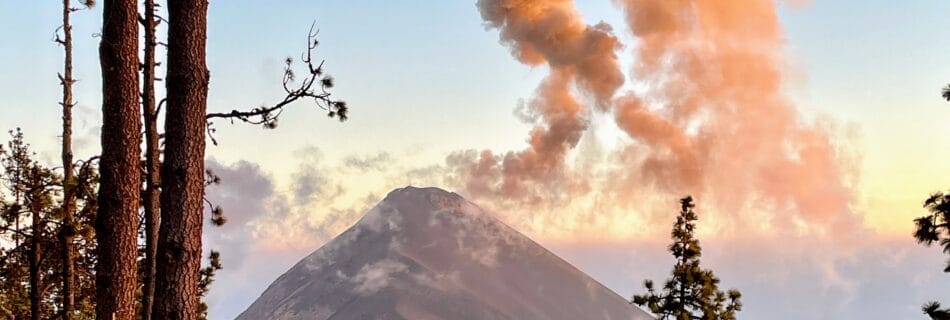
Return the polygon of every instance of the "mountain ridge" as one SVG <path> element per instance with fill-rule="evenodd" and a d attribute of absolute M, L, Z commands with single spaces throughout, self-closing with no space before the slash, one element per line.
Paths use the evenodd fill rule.
<path fill-rule="evenodd" d="M 291 320 L 304 319 L 594 319 L 651 319 L 648 315 L 562 259 L 457 194 L 437 188 L 419 188 L 411 186 L 394 190 L 350 228 L 299 262 L 276 280 L 236 320 L 267 319 Z"/>

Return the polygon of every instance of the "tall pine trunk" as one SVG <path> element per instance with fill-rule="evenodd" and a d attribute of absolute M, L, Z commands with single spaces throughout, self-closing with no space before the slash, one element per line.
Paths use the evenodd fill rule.
<path fill-rule="evenodd" d="M 142 315 L 142 320 L 151 320 L 154 295 L 156 267 L 157 242 L 159 234 L 160 194 L 160 182 L 159 135 L 157 125 L 157 115 L 154 85 L 156 80 L 155 71 L 156 67 L 155 56 L 156 37 L 155 32 L 157 21 L 155 17 L 155 5 L 154 0 L 144 0 L 144 40 L 142 106 L 145 123 L 146 155 L 146 188 L 143 201 L 145 224 L 145 267 L 143 280 Z"/>
<path fill-rule="evenodd" d="M 29 265 L 29 294 L 31 315 L 30 320 L 38 320 L 42 319 L 42 315 L 40 309 L 42 303 L 40 289 L 40 277 L 39 266 L 41 250 L 39 234 L 37 234 L 39 226 L 39 218 L 37 213 L 33 213 L 33 219 L 38 222 L 33 222 L 33 234 L 31 235 Z"/>
<path fill-rule="evenodd" d="M 32 230 L 30 238 L 30 253 L 28 266 L 29 272 L 29 281 L 30 287 L 29 291 L 30 305 L 30 320 L 38 320 L 42 319 L 41 306 L 42 302 L 41 300 L 42 294 L 40 290 L 41 286 L 40 272 L 41 242 L 43 237 L 42 226 L 41 208 L 37 196 L 43 191 L 37 190 L 43 187 L 39 168 L 35 166 L 30 172 L 30 192 L 32 196 L 29 202 L 32 224 Z"/>
<path fill-rule="evenodd" d="M 98 198 L 99 207 L 96 219 L 97 256 L 96 273 L 96 308 L 97 320 L 130 320 L 135 318 L 135 305 L 138 214 L 141 182 L 140 147 L 141 114 L 139 105 L 138 48 L 138 21 L 137 4 L 135 0 L 105 0 L 103 10 L 103 24 L 99 49 L 102 75 L 103 104 L 102 108 L 103 116 L 101 136 L 100 184 Z"/>
<path fill-rule="evenodd" d="M 72 27 L 70 21 L 71 9 L 70 0 L 63 0 L 63 27 L 64 37 L 61 43 L 64 48 L 64 70 L 60 78 L 63 91 L 61 104 L 62 108 L 62 149 L 61 153 L 63 169 L 63 200 L 62 204 L 63 222 L 60 233 L 60 238 L 62 245 L 62 269 L 63 283 L 62 287 L 63 311 L 63 320 L 72 320 L 74 296 L 73 292 L 74 262 L 73 240 L 75 233 L 75 227 L 73 223 L 73 217 L 75 210 L 75 194 L 74 190 L 75 182 L 72 147 L 72 115 L 71 111 L 73 106 L 72 87 L 74 81 L 72 75 Z"/>
<path fill-rule="evenodd" d="M 167 107 L 165 122 L 165 148 L 162 166 L 161 221 L 157 262 L 157 273 L 153 319 L 195 320 L 197 316 L 199 271 L 200 267 L 204 180 L 205 118 L 209 75 L 205 61 L 207 0 L 168 0 L 168 51 L 166 85 Z"/>

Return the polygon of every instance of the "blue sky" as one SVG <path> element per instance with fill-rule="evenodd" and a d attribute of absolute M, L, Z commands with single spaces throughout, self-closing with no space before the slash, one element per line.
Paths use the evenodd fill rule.
<path fill-rule="evenodd" d="M 300 55 L 311 21 L 321 30 L 319 56 L 327 60 L 326 70 L 338 80 L 333 94 L 350 102 L 352 119 L 342 124 L 326 119 L 323 112 L 302 104 L 286 112 L 276 131 L 236 124 L 217 123 L 219 146 L 208 148 L 208 157 L 227 166 L 245 161 L 259 166 L 259 174 L 273 182 L 276 195 L 292 192 L 299 173 L 320 172 L 322 179 L 346 186 L 347 193 L 325 206 L 345 209 L 397 186 L 415 182 L 405 171 L 444 163 L 449 152 L 468 149 L 504 151 L 523 149 L 529 127 L 512 114 L 519 101 L 530 99 L 547 68 L 525 66 L 513 59 L 508 48 L 498 43 L 498 31 L 486 28 L 473 1 L 262 1 L 230 0 L 210 2 L 208 61 L 212 76 L 209 109 L 217 111 L 253 107 L 280 99 L 280 79 L 284 57 Z M 778 6 L 787 41 L 784 90 L 806 119 L 825 118 L 855 134 L 849 142 L 860 157 L 859 208 L 875 238 L 902 243 L 905 256 L 924 257 L 909 239 L 910 222 L 925 194 L 947 186 L 950 176 L 950 130 L 950 105 L 939 98 L 939 89 L 950 81 L 950 21 L 950 3 L 942 1 L 816 1 L 804 6 Z M 53 31 L 59 23 L 59 2 L 33 1 L 0 11 L 0 37 L 6 41 L 0 57 L 0 130 L 22 127 L 42 158 L 56 160 L 60 88 L 55 74 L 61 69 L 61 49 L 52 42 Z M 77 113 L 77 157 L 87 157 L 98 152 L 99 67 L 96 49 L 101 7 L 74 14 Z M 587 23 L 609 22 L 626 47 L 619 55 L 626 69 L 635 63 L 630 52 L 637 43 L 625 26 L 622 14 L 610 0 L 578 1 L 577 6 Z M 326 239 L 324 235 L 312 238 L 271 265 L 249 265 L 224 276 L 239 280 L 255 270 L 269 270 L 271 278 Z M 390 169 L 370 172 L 345 172 L 344 160 L 381 154 L 390 156 Z M 563 249 L 569 260 L 596 274 L 609 274 L 608 253 L 598 257 Z M 251 292 L 239 297 L 219 296 L 212 308 L 213 319 L 228 319 L 242 308 L 241 303 L 257 295 Z M 617 291 L 630 290 L 643 274 L 629 274 L 625 279 L 609 275 L 598 277 Z M 334 222 L 319 209 L 306 220 L 318 224 L 348 225 L 353 215 Z M 240 231 L 262 233 L 266 226 L 254 225 Z M 921 285 L 918 292 L 931 293 L 937 289 Z M 609 137 L 611 124 L 600 124 Z M 261 280 L 251 287 L 260 288 L 268 282 Z M 741 277 L 733 268 L 723 272 Z M 578 245 L 558 242 L 565 249 Z M 867 301 L 856 299 L 853 308 Z"/>

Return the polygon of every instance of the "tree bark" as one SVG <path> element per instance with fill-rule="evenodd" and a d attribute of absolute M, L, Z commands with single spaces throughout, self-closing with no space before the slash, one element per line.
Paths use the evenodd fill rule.
<path fill-rule="evenodd" d="M 103 25 L 99 50 L 102 75 L 103 105 L 103 120 L 101 136 L 100 183 L 98 198 L 99 207 L 96 219 L 97 256 L 96 273 L 96 315 L 99 320 L 131 320 L 135 318 L 134 297 L 137 282 L 136 275 L 138 212 L 140 201 L 141 168 L 140 163 L 140 141 L 141 115 L 139 101 L 137 4 L 135 0 L 105 0 L 103 8 Z"/>
<path fill-rule="evenodd" d="M 43 317 L 40 310 L 41 304 L 39 264 L 41 247 L 40 246 L 40 242 L 36 233 L 36 229 L 34 229 L 30 246 L 29 271 L 29 282 L 30 286 L 29 290 L 30 308 L 30 320 L 39 320 Z M 34 218 L 35 220 L 38 214 L 34 214 Z M 33 223 L 34 227 L 37 227 L 37 223 Z"/>
<path fill-rule="evenodd" d="M 36 165 L 30 172 L 30 193 L 32 196 L 30 200 L 30 209 L 32 224 L 30 240 L 29 275 L 29 281 L 30 287 L 29 291 L 30 305 L 30 320 L 39 320 L 42 318 L 41 307 L 41 290 L 40 267 L 42 232 L 42 223 L 41 210 L 37 196 L 43 192 L 39 188 L 44 188 L 40 170 Z"/>
<path fill-rule="evenodd" d="M 62 149 L 61 153 L 63 168 L 63 199 L 62 206 L 63 218 L 60 236 L 62 244 L 62 267 L 63 285 L 62 289 L 63 303 L 63 320 L 71 320 L 73 311 L 73 297 L 74 257 L 73 244 L 75 232 L 73 217 L 75 210 L 75 195 L 74 190 L 75 182 L 72 147 L 72 115 L 71 111 L 73 106 L 72 87 L 74 81 L 72 75 L 72 27 L 70 21 L 71 9 L 70 0 L 63 0 L 63 27 L 64 37 L 61 43 L 64 48 L 64 70 L 60 78 L 63 89 L 62 105 Z"/>
<path fill-rule="evenodd" d="M 168 0 L 168 51 L 166 84 L 167 104 L 165 123 L 165 148 L 162 166 L 161 219 L 160 223 L 157 273 L 153 319 L 195 320 L 197 316 L 199 271 L 200 267 L 204 180 L 205 119 L 209 76 L 205 61 L 207 10 L 207 0 Z"/>
<path fill-rule="evenodd" d="M 160 164 L 159 135 L 157 127 L 157 115 L 154 85 L 156 80 L 155 71 L 156 67 L 155 56 L 156 37 L 155 30 L 158 22 L 155 17 L 155 5 L 154 0 L 144 0 L 144 39 L 142 104 L 145 123 L 146 155 L 146 188 L 143 201 L 145 222 L 145 268 L 143 280 L 142 320 L 151 320 L 155 284 L 157 244 L 159 233 L 160 196 Z"/>

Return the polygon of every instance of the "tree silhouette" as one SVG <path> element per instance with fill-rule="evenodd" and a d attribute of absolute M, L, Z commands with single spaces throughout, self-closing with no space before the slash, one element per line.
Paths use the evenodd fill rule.
<path fill-rule="evenodd" d="M 950 195 L 942 192 L 938 192 L 933 194 L 924 201 L 923 206 L 929 213 L 926 215 L 914 219 L 915 226 L 914 237 L 918 243 L 929 247 L 935 242 L 943 246 L 943 252 L 950 255 Z M 950 308 L 944 309 L 940 309 L 941 305 L 937 301 L 932 301 L 922 306 L 922 312 L 934 320 L 950 320 Z M 945 100 L 950 101 L 950 84 L 942 89 L 942 96 Z M 950 273 L 950 261 L 949 259 L 943 272 Z"/>
<path fill-rule="evenodd" d="M 931 319 L 936 320 L 950 320 L 950 308 L 946 309 L 940 309 L 941 306 L 939 302 L 934 301 L 926 304 L 922 307 L 924 314 L 928 315 Z"/>
<path fill-rule="evenodd" d="M 142 295 L 141 320 L 151 320 L 155 288 L 157 244 L 159 234 L 160 204 L 160 151 L 160 135 L 158 129 L 158 117 L 159 113 L 156 103 L 155 88 L 157 63 L 155 57 L 155 49 L 158 44 L 156 36 L 156 29 L 161 20 L 156 14 L 158 7 L 154 0 L 143 0 L 143 15 L 139 21 L 143 26 L 144 35 L 143 48 L 142 81 L 142 108 L 145 144 L 144 177 L 142 200 L 143 209 L 144 256 L 142 269 Z"/>
<path fill-rule="evenodd" d="M 54 206 L 53 199 L 55 191 L 52 186 L 59 184 L 59 178 L 50 170 L 42 166 L 33 159 L 34 154 L 30 150 L 30 146 L 25 141 L 23 132 L 19 129 L 10 132 L 12 139 L 8 144 L 11 153 L 0 150 L 0 162 L 5 168 L 5 179 L 12 190 L 20 195 L 12 202 L 2 204 L 4 220 L 18 224 L 22 217 L 29 220 L 28 227 L 16 226 L 16 235 L 24 240 L 24 245 L 13 248 L 14 254 L 21 256 L 18 260 L 20 267 L 26 259 L 29 303 L 29 319 L 40 320 L 50 312 L 50 308 L 44 306 L 44 297 L 52 281 L 42 271 L 43 256 L 53 241 L 50 224 Z"/>
<path fill-rule="evenodd" d="M 950 220 L 950 194 L 938 192 L 927 198 L 924 202 L 923 207 L 928 210 L 929 214 L 919 217 L 914 220 L 916 226 L 914 236 L 918 243 L 928 246 L 938 243 L 943 248 L 943 253 L 950 254 Z M 936 301 L 925 304 L 922 308 L 923 312 L 935 320 L 950 320 L 950 309 L 940 309 L 940 304 Z M 944 272 L 950 272 L 950 260 L 948 260 Z"/>
<path fill-rule="evenodd" d="M 73 48 L 72 27 L 70 18 L 73 13 L 79 10 L 71 5 L 71 0 L 63 0 L 62 23 L 58 30 L 62 31 L 63 37 L 59 36 L 58 31 L 54 41 L 63 47 L 64 54 L 63 73 L 58 75 L 62 88 L 62 100 L 60 104 L 62 108 L 62 142 L 61 157 L 63 169 L 62 188 L 62 227 L 59 234 L 62 248 L 62 312 L 64 320 L 72 320 L 74 311 L 74 288 L 75 258 L 74 241 L 76 228 L 73 221 L 76 209 L 76 198 L 75 189 L 76 183 L 75 166 L 72 147 L 72 109 L 75 105 L 72 89 L 76 80 L 73 77 Z M 95 3 L 91 0 L 83 0 L 82 5 L 87 8 L 91 8 Z"/>
<path fill-rule="evenodd" d="M 94 315 L 92 308 L 94 301 L 92 262 L 96 260 L 92 254 L 94 246 L 92 224 L 96 208 L 95 197 L 96 172 L 88 161 L 81 162 L 73 183 L 75 213 L 72 224 L 67 225 L 62 207 L 62 178 L 51 169 L 41 165 L 34 159 L 35 154 L 31 152 L 22 132 L 18 129 L 11 132 L 12 139 L 7 143 L 7 148 L 0 147 L 0 181 L 5 188 L 0 191 L 0 238 L 4 243 L 16 245 L 0 249 L 0 317 L 7 319 L 41 319 L 73 316 L 87 319 Z M 75 235 L 71 248 L 75 252 L 74 287 L 76 294 L 74 313 L 67 314 L 61 309 L 53 306 L 64 301 L 65 281 L 63 253 L 67 247 L 60 237 L 68 227 Z"/>
<path fill-rule="evenodd" d="M 328 117 L 338 119 L 342 122 L 348 119 L 349 108 L 344 101 L 332 99 L 330 90 L 335 86 L 334 78 L 325 74 L 323 67 L 325 61 L 316 62 L 313 54 L 319 44 L 317 37 L 319 32 L 313 23 L 308 33 L 307 44 L 307 50 L 300 56 L 308 76 L 297 83 L 297 74 L 294 70 L 294 60 L 289 57 L 285 60 L 285 66 L 282 81 L 282 85 L 285 95 L 281 101 L 269 106 L 262 106 L 243 111 L 235 109 L 229 112 L 219 113 L 210 113 L 206 115 L 208 134 L 213 144 L 217 145 L 217 141 L 214 137 L 214 119 L 228 119 L 233 123 L 235 119 L 245 123 L 262 126 L 268 129 L 276 129 L 279 118 L 285 109 L 300 99 L 312 101 L 315 106 L 327 112 Z"/>
<path fill-rule="evenodd" d="M 138 0 L 104 0 L 99 52 L 102 81 L 102 115 L 101 156 L 75 161 L 72 148 L 73 83 L 71 14 L 95 3 L 91 0 L 78 0 L 81 5 L 72 6 L 72 0 L 63 0 L 62 21 L 54 40 L 64 48 L 63 72 L 59 75 L 62 91 L 62 175 L 33 161 L 21 133 L 16 132 L 9 152 L 0 145 L 0 154 L 13 162 L 0 164 L 2 184 L 10 190 L 0 190 L 0 242 L 0 318 L 126 319 L 141 318 L 204 319 L 208 308 L 199 300 L 207 294 L 215 272 L 221 269 L 221 254 L 212 250 L 207 268 L 201 268 L 200 242 L 203 203 L 208 203 L 212 226 L 227 222 L 222 209 L 206 200 L 202 189 L 221 180 L 208 171 L 208 184 L 201 185 L 204 137 L 213 139 L 213 119 L 237 120 L 273 129 L 285 108 L 299 101 L 309 101 L 341 121 L 348 119 L 348 108 L 344 102 L 330 98 L 334 80 L 324 73 L 323 61 L 313 55 L 318 43 L 313 25 L 308 34 L 308 50 L 300 57 L 306 76 L 297 79 L 294 61 L 288 57 L 282 80 L 285 97 L 272 105 L 225 113 L 205 112 L 208 79 L 204 51 L 207 1 L 169 1 L 169 20 L 156 15 L 157 0 L 142 0 L 143 12 L 139 17 Z M 168 77 L 168 99 L 156 102 L 154 82 L 163 80 L 156 76 L 155 48 L 161 44 L 169 48 L 169 65 L 179 66 Z M 170 24 L 168 44 L 157 41 L 155 27 L 162 21 Z M 157 123 L 163 104 L 168 108 L 164 131 L 171 134 L 164 142 Z M 144 62 L 138 63 L 139 23 L 144 26 Z M 138 228 L 143 228 L 144 249 L 139 253 Z M 165 289 L 160 299 L 151 299 L 155 289 Z M 156 277 L 164 258 L 165 273 Z M 165 255 L 160 259 L 157 255 L 163 242 Z M 163 307 L 156 317 L 148 310 Z M 143 259 L 141 268 L 135 263 L 140 253 Z M 140 148 L 145 137 L 145 161 Z M 191 254 L 195 259 L 180 259 Z"/>
<path fill-rule="evenodd" d="M 211 250 L 208 259 L 209 263 L 206 267 L 201 269 L 200 274 L 200 279 L 198 289 L 199 296 L 203 298 L 209 293 L 211 284 L 213 283 L 216 272 L 222 269 L 220 254 L 219 251 Z M 200 301 L 198 308 L 198 320 L 207 320 L 208 310 L 208 306 L 204 301 Z"/>
<path fill-rule="evenodd" d="M 668 248 L 676 260 L 671 273 L 672 277 L 665 282 L 663 288 L 657 289 L 651 280 L 644 280 L 644 286 L 647 292 L 633 297 L 633 303 L 642 307 L 646 307 L 655 315 L 664 320 L 670 319 L 681 320 L 701 319 L 706 320 L 734 320 L 742 305 L 740 301 L 741 293 L 734 288 L 724 292 L 718 289 L 719 280 L 711 270 L 700 268 L 701 247 L 694 234 L 698 217 L 694 210 L 693 198 L 688 196 L 680 200 L 681 210 L 675 221 L 671 235 L 673 242 Z"/>
<path fill-rule="evenodd" d="M 927 209 L 930 213 L 914 220 L 916 227 L 914 236 L 918 243 L 930 246 L 934 243 L 939 243 L 943 248 L 943 253 L 950 254 L 950 223 L 950 194 L 946 194 L 942 192 L 937 192 L 924 201 L 923 207 Z M 950 261 L 949 259 L 943 272 L 950 272 Z"/>

